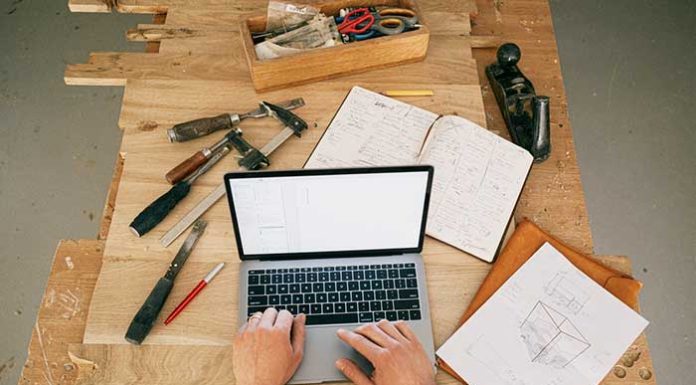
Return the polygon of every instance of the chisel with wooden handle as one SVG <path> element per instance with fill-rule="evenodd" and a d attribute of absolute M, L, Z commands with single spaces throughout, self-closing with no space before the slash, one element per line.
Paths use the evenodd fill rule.
<path fill-rule="evenodd" d="M 269 116 L 269 111 L 263 104 L 259 104 L 258 108 L 242 114 L 232 113 L 226 113 L 211 117 L 202 118 L 178 124 L 167 130 L 167 136 L 171 142 L 183 142 L 207 135 L 219 130 L 232 128 L 239 124 L 241 120 L 248 118 L 261 118 Z M 295 109 L 304 106 L 304 101 L 301 97 L 294 99 L 277 103 L 278 106 L 287 110 Z"/>
<path fill-rule="evenodd" d="M 206 162 L 221 149 L 230 145 L 230 136 L 241 135 L 241 130 L 237 129 L 222 137 L 223 138 L 210 147 L 203 148 L 190 157 L 179 164 L 168 172 L 165 176 L 166 180 L 171 184 L 176 184 L 185 178 L 196 170 Z"/>

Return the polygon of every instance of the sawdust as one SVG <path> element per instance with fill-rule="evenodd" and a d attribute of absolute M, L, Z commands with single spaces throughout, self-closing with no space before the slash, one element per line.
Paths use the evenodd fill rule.
<path fill-rule="evenodd" d="M 67 256 L 64 258 L 66 266 L 69 270 L 73 270 L 74 268 L 74 263 L 71 257 L 72 256 Z"/>

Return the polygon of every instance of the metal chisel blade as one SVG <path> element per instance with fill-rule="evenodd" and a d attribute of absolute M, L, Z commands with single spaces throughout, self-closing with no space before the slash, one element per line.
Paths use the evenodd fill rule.
<path fill-rule="evenodd" d="M 173 280 L 179 272 L 188 258 L 193 248 L 200 237 L 203 233 L 207 225 L 207 222 L 203 220 L 197 220 L 194 224 L 193 229 L 182 245 L 174 259 L 172 261 L 165 275 L 165 278 Z"/>

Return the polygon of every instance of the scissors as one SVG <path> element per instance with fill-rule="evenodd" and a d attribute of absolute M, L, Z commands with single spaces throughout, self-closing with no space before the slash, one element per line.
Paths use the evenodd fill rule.
<path fill-rule="evenodd" d="M 337 27 L 339 32 L 343 34 L 349 34 L 353 33 L 358 34 L 364 33 L 369 30 L 375 23 L 376 19 L 372 12 L 367 8 L 358 8 L 348 13 L 343 17 L 338 17 L 337 21 L 341 23 Z"/>
<path fill-rule="evenodd" d="M 402 8 L 387 8 L 371 11 L 365 8 L 361 8 L 347 14 L 343 19 L 338 19 L 343 22 L 339 26 L 339 32 L 350 35 L 353 40 L 363 40 L 382 35 L 395 35 L 417 26 L 418 19 L 416 13 L 410 9 Z M 353 20 L 352 28 L 343 30 L 340 29 L 345 23 Z M 365 10 L 369 11 L 370 15 L 364 14 Z M 354 15 L 359 11 L 359 16 Z"/>

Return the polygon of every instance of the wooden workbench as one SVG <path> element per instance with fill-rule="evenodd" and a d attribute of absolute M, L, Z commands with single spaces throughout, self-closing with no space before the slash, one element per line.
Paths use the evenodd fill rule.
<path fill-rule="evenodd" d="M 136 355 L 128 344 L 104 350 L 102 345 L 82 345 L 91 299 L 102 264 L 107 238 L 113 243 L 116 238 L 108 238 L 113 211 L 120 184 L 123 161 L 118 158 L 98 240 L 63 241 L 58 247 L 42 304 L 29 348 L 29 355 L 20 382 L 25 384 L 102 383 L 196 383 L 204 373 L 209 383 L 232 378 L 228 365 L 211 365 L 211 356 L 218 360 L 229 354 L 227 349 L 207 346 L 197 354 L 193 347 L 172 346 L 165 350 L 147 344 Z M 516 217 L 528 217 L 564 241 L 585 253 L 592 253 L 592 242 L 579 175 L 549 8 L 546 0 L 517 1 L 503 4 L 481 0 L 477 2 L 478 13 L 472 24 L 470 46 L 485 46 L 498 41 L 513 41 L 522 47 L 523 57 L 519 67 L 533 80 L 538 93 L 551 96 L 551 111 L 553 155 L 546 163 L 535 166 L 516 211 Z M 126 90 L 120 124 L 122 128 L 147 134 L 162 123 L 128 112 L 142 107 L 152 96 L 147 90 L 166 88 L 168 79 L 182 75 L 180 67 L 201 69 L 184 75 L 192 82 L 207 82 L 221 76 L 237 76 L 239 69 L 234 65 L 220 65 L 210 69 L 205 54 L 191 57 L 185 47 L 198 47 L 208 39 L 224 37 L 226 31 L 171 29 L 160 27 L 142 26 L 127 33 L 130 40 L 149 41 L 150 53 L 163 49 L 170 56 L 157 58 L 136 55 L 98 54 L 92 56 L 86 65 L 69 67 L 65 81 L 76 84 L 124 85 L 127 81 L 144 83 L 140 93 Z M 651 358 L 643 335 L 629 351 L 628 358 L 640 353 L 638 360 L 626 359 L 603 383 L 610 384 L 655 384 Z M 478 121 L 497 133 L 507 137 L 506 129 L 482 71 L 483 67 L 494 60 L 494 49 L 475 49 L 472 54 L 478 66 L 479 79 L 458 79 L 464 82 L 481 82 L 485 114 Z M 123 12 L 158 13 L 168 11 L 155 0 L 130 0 L 102 3 L 91 0 L 70 1 L 72 11 L 107 12 L 113 6 Z M 476 262 L 462 266 L 453 260 L 443 259 L 428 272 L 430 284 L 436 282 L 430 275 L 445 271 L 467 279 L 475 287 L 487 273 L 487 265 Z M 211 10 L 200 9 L 196 17 L 214 23 L 225 1 L 199 0 Z M 625 271 L 630 271 L 630 263 L 626 257 L 604 257 L 603 261 Z M 463 309 L 474 291 L 464 291 L 452 296 L 451 301 L 458 301 L 456 309 Z M 459 3 L 433 1 L 435 11 L 444 14 Z M 444 309 L 456 304 L 435 300 L 433 314 L 436 323 L 438 306 Z M 220 108 L 224 106 L 202 106 L 193 104 L 191 111 Z M 437 380 L 442 383 L 454 383 L 450 376 L 440 373 Z M 164 123 L 176 122 L 181 111 L 165 111 L 174 116 Z M 186 44 L 174 46 L 171 40 L 181 41 L 179 34 L 186 34 Z M 181 370 L 157 370 L 170 362 Z M 179 349 L 186 349 L 188 361 L 178 359 Z M 134 362 L 148 355 L 154 357 L 151 362 Z M 187 90 L 182 89 L 169 93 L 173 99 Z M 452 61 L 452 65 L 468 65 L 465 59 Z M 444 92 L 452 91 L 443 85 L 439 88 L 434 78 L 435 88 Z M 468 35 L 468 25 L 458 25 L 464 35 Z M 176 13 L 167 16 L 168 23 L 175 23 Z M 169 0 L 168 4 L 185 4 L 185 0 Z M 138 142 L 125 144 L 137 152 Z M 248 10 L 253 10 L 266 1 L 258 1 Z M 169 256 L 161 253 L 154 258 L 166 260 Z M 460 15 L 476 9 L 457 9 Z M 447 336 L 435 334 L 439 343 Z M 468 88 L 454 88 L 459 93 Z"/>

